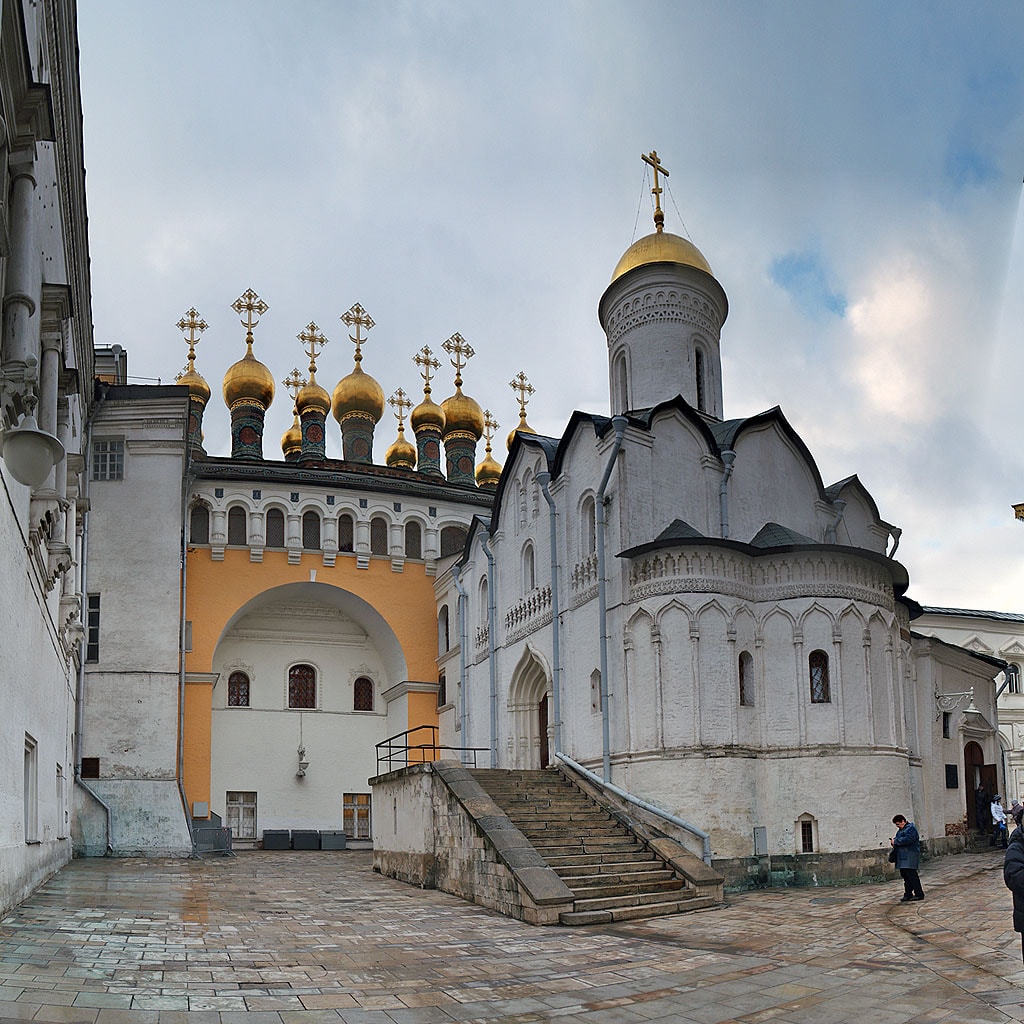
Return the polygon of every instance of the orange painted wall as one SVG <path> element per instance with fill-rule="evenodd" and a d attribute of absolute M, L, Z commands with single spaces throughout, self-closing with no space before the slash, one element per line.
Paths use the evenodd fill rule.
<path fill-rule="evenodd" d="M 186 683 L 185 694 L 183 771 L 185 792 L 190 805 L 195 801 L 210 801 L 212 712 L 212 683 Z"/>

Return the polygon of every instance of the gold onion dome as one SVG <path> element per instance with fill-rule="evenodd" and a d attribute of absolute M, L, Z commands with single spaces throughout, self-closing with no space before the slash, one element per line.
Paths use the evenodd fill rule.
<path fill-rule="evenodd" d="M 177 379 L 176 383 L 187 387 L 190 398 L 194 398 L 205 406 L 211 397 L 211 388 L 205 379 L 195 370 L 193 363 L 190 359 L 189 369 Z"/>
<path fill-rule="evenodd" d="M 331 411 L 332 403 L 331 396 L 315 379 L 315 372 L 311 372 L 308 383 L 299 390 L 296 400 L 296 407 L 299 414 L 312 410 L 325 415 Z"/>
<path fill-rule="evenodd" d="M 661 262 L 673 263 L 697 268 L 713 276 L 710 266 L 703 255 L 691 241 L 674 234 L 662 231 L 658 231 L 638 239 L 628 248 L 618 262 L 611 278 L 612 283 L 628 272 L 638 267 Z"/>
<path fill-rule="evenodd" d="M 339 423 L 349 413 L 360 412 L 369 416 L 376 424 L 383 415 L 385 399 L 382 388 L 374 378 L 363 371 L 357 362 L 355 369 L 338 383 L 333 394 L 333 415 Z"/>
<path fill-rule="evenodd" d="M 462 393 L 461 386 L 457 386 L 455 394 L 444 400 L 441 406 L 445 419 L 445 432 L 463 431 L 471 433 L 478 441 L 483 434 L 484 426 L 484 414 L 476 400 Z"/>
<path fill-rule="evenodd" d="M 283 434 L 281 441 L 282 452 L 286 457 L 290 454 L 301 451 L 302 445 L 302 430 L 297 413 L 294 418 L 292 426 Z"/>
<path fill-rule="evenodd" d="M 526 422 L 525 411 L 521 415 L 519 424 L 508 434 L 506 443 L 507 449 L 511 448 L 514 439 L 517 433 L 532 434 L 536 434 L 536 431 Z"/>
<path fill-rule="evenodd" d="M 223 380 L 223 398 L 230 409 L 237 401 L 248 400 L 255 402 L 265 409 L 271 405 L 275 392 L 274 379 L 269 369 L 253 355 L 251 336 L 247 341 L 247 351 L 244 357 L 231 366 L 226 373 Z"/>
<path fill-rule="evenodd" d="M 481 487 L 496 486 L 501 475 L 502 467 L 493 457 L 488 446 L 485 457 L 476 468 L 475 474 L 477 485 Z"/>
<path fill-rule="evenodd" d="M 400 425 L 397 438 L 388 448 L 385 457 L 385 462 L 388 467 L 411 468 L 415 466 L 417 454 L 417 448 L 405 438 L 404 427 Z"/>
<path fill-rule="evenodd" d="M 426 394 L 424 400 L 411 411 L 410 423 L 414 433 L 418 433 L 423 427 L 434 426 L 443 431 L 446 423 L 445 411 Z"/>

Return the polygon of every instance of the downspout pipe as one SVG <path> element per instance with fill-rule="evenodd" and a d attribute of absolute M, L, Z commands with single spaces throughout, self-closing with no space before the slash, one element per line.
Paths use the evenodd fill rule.
<path fill-rule="evenodd" d="M 557 515 L 555 503 L 549 489 L 551 477 L 549 472 L 542 472 L 536 477 L 549 508 L 549 529 L 551 572 L 552 614 L 552 675 L 553 749 L 556 754 L 561 750 L 561 727 L 560 694 L 561 684 L 559 583 L 556 521 Z"/>
<path fill-rule="evenodd" d="M 1005 671 L 1005 679 L 998 689 L 995 695 L 996 701 L 1008 687 L 1011 686 L 1011 693 L 1019 693 L 1018 676 L 1018 667 L 1014 664 L 1007 664 Z"/>
<path fill-rule="evenodd" d="M 488 561 L 488 656 L 490 691 L 490 767 L 497 768 L 497 722 L 498 718 L 497 697 L 496 649 L 495 638 L 496 597 L 495 560 L 489 545 L 489 535 L 481 535 L 481 544 Z"/>
<path fill-rule="evenodd" d="M 599 486 L 595 501 L 595 514 L 598 581 L 598 605 L 600 636 L 599 648 L 601 684 L 603 772 L 604 781 L 611 782 L 608 660 L 608 637 L 605 547 L 605 515 L 604 506 L 606 489 L 623 441 L 623 437 L 628 421 L 625 416 L 619 415 L 611 419 L 615 434 L 612 449 Z"/>
<path fill-rule="evenodd" d="M 468 723 L 466 697 L 466 650 L 468 639 L 468 633 L 466 612 L 467 604 L 467 593 L 461 581 L 462 565 L 455 565 L 453 572 L 453 581 L 458 594 L 458 605 L 460 640 L 459 676 L 460 710 L 460 724 L 462 755 L 463 764 L 467 764 L 469 742 L 468 741 Z"/>
<path fill-rule="evenodd" d="M 827 529 L 824 542 L 833 544 L 838 543 L 837 538 L 837 531 L 839 526 L 842 521 L 847 503 L 841 499 L 836 499 L 833 504 L 835 511 L 834 519 Z"/>
<path fill-rule="evenodd" d="M 721 452 L 721 459 L 724 465 L 724 471 L 720 482 L 719 491 L 721 530 L 721 536 L 724 540 L 729 538 L 728 484 L 733 471 L 733 467 L 736 456 L 735 451 L 728 449 Z"/>
<path fill-rule="evenodd" d="M 193 480 L 192 446 L 188 427 L 189 419 L 187 415 L 185 426 L 185 462 L 181 500 L 181 517 L 179 655 L 179 703 L 176 774 L 179 795 L 190 839 L 192 857 L 199 857 L 191 813 L 184 787 L 184 760 L 185 693 L 187 617 L 187 547 L 189 523 L 188 508 L 188 496 Z"/>

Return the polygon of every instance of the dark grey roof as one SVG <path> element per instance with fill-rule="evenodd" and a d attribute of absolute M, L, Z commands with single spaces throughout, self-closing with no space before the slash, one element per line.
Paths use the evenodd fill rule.
<path fill-rule="evenodd" d="M 656 537 L 656 542 L 664 542 L 705 539 L 705 535 L 701 533 L 683 520 L 676 519 Z"/>
<path fill-rule="evenodd" d="M 770 522 L 765 524 L 757 534 L 750 542 L 751 546 L 764 548 L 781 547 L 799 545 L 818 544 L 815 540 L 779 524 Z"/>
<path fill-rule="evenodd" d="M 987 619 L 995 621 L 1018 622 L 1024 622 L 1024 614 L 1020 613 L 1005 612 L 938 607 L 934 606 L 922 606 L 922 611 L 927 614 L 947 616 L 969 617 Z"/>

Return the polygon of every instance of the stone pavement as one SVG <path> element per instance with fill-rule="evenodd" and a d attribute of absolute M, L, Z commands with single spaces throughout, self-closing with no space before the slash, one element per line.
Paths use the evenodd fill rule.
<path fill-rule="evenodd" d="M 725 907 L 683 916 L 588 928 L 536 928 L 512 921 L 439 892 L 422 891 L 371 873 L 368 852 L 256 852 L 205 861 L 76 860 L 0 923 L 0 1019 L 93 1024 L 427 1024 L 465 1021 L 720 1024 L 860 1024 L 873 1020 L 925 1024 L 1024 1021 L 1024 969 L 998 850 L 931 861 L 922 872 L 927 901 L 900 906 L 900 882 L 852 887 L 762 891 L 730 897 Z"/>

